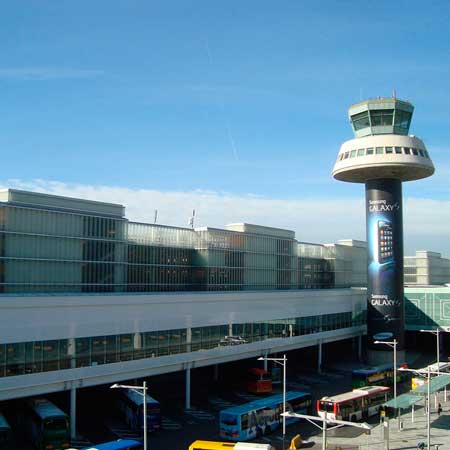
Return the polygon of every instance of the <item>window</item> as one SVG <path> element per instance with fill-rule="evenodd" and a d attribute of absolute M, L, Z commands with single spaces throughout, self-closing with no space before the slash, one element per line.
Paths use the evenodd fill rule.
<path fill-rule="evenodd" d="M 386 147 L 386 154 L 392 154 L 393 152 L 393 147 Z"/>
<path fill-rule="evenodd" d="M 365 152 L 365 149 L 358 149 L 357 156 L 364 156 Z"/>
<path fill-rule="evenodd" d="M 410 155 L 411 154 L 411 150 L 410 148 L 406 148 L 405 146 L 404 151 L 406 155 Z"/>
<path fill-rule="evenodd" d="M 398 154 L 402 154 L 402 148 L 400 147 L 395 147 L 395 153 Z"/>
<path fill-rule="evenodd" d="M 412 150 L 413 155 L 417 156 L 418 154 L 418 150 L 414 148 Z"/>
<path fill-rule="evenodd" d="M 344 159 L 347 159 L 349 156 L 349 152 L 345 152 L 344 157 Z"/>
<path fill-rule="evenodd" d="M 368 113 L 367 111 L 351 116 L 351 118 L 355 131 L 365 128 L 369 127 L 370 125 Z"/>
<path fill-rule="evenodd" d="M 395 121 L 394 125 L 401 128 L 408 131 L 409 127 L 411 118 L 411 112 L 408 112 L 400 110 L 396 110 L 395 115 Z"/>
<path fill-rule="evenodd" d="M 368 155 L 372 155 L 374 152 L 374 148 L 367 148 L 366 153 Z"/>
<path fill-rule="evenodd" d="M 383 154 L 383 147 L 376 147 L 376 154 Z"/>
<path fill-rule="evenodd" d="M 341 161 L 343 159 L 344 155 L 345 154 L 340 154 L 339 157 L 339 161 Z"/>
<path fill-rule="evenodd" d="M 352 158 L 356 156 L 356 150 L 352 150 L 350 153 L 350 157 Z"/>
<path fill-rule="evenodd" d="M 420 149 L 417 151 L 419 151 L 419 155 L 423 157 L 425 156 L 424 153 L 424 151 Z"/>
<path fill-rule="evenodd" d="M 371 122 L 372 126 L 392 126 L 393 120 L 393 110 L 371 110 L 370 113 Z"/>

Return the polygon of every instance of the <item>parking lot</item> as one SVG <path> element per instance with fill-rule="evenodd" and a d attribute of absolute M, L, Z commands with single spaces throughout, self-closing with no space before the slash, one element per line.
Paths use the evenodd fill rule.
<path fill-rule="evenodd" d="M 162 418 L 161 429 L 149 435 L 148 445 L 151 450 L 186 450 L 190 443 L 198 439 L 213 440 L 224 440 L 219 437 L 219 411 L 243 404 L 262 397 L 247 392 L 241 380 L 249 367 L 262 367 L 262 362 L 246 360 L 219 366 L 216 380 L 213 366 L 191 370 L 191 408 L 186 411 L 184 402 L 185 390 L 185 375 L 181 372 L 167 374 L 146 379 L 150 394 L 160 402 Z M 129 429 L 121 415 L 117 411 L 112 400 L 114 393 L 108 386 L 99 386 L 92 388 L 80 389 L 77 393 L 77 430 L 80 437 L 71 444 L 76 448 L 82 448 L 91 444 L 122 438 L 140 438 L 139 432 Z M 351 371 L 337 370 L 329 367 L 321 374 L 317 373 L 314 349 L 302 349 L 288 354 L 287 390 L 311 392 L 314 410 L 316 400 L 325 395 L 337 394 L 351 389 Z M 292 437 L 299 433 L 306 439 L 321 441 L 321 436 L 314 437 L 318 432 L 317 428 L 304 421 L 286 427 L 285 445 L 287 448 Z M 284 447 L 281 427 L 274 432 L 253 441 L 258 442 L 270 442 L 278 450 Z M 67 391 L 46 396 L 65 411 L 69 411 L 69 396 Z M 31 450 L 32 446 L 20 435 L 16 450 Z M 283 392 L 281 384 L 274 384 L 274 394 Z M 130 380 L 127 384 L 142 383 L 142 380 Z"/>

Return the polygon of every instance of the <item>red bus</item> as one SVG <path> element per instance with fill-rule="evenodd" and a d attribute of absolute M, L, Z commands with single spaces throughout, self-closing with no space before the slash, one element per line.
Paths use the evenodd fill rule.
<path fill-rule="evenodd" d="M 381 405 L 387 401 L 390 391 L 390 387 L 378 386 L 365 386 L 351 391 L 334 396 L 329 397 L 325 397 L 317 401 L 317 411 L 319 416 L 324 418 L 325 414 L 328 419 L 344 420 L 353 422 L 359 420 L 364 419 L 379 412 Z"/>
<path fill-rule="evenodd" d="M 272 393 L 272 381 L 271 376 L 269 372 L 263 369 L 255 368 L 250 368 L 247 373 L 246 385 L 248 392 L 260 394 L 261 393 Z"/>

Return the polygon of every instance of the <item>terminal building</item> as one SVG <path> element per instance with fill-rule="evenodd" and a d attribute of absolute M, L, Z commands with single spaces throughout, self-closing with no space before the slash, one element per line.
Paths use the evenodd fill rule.
<path fill-rule="evenodd" d="M 7 189 L 0 192 L 0 401 L 60 391 L 70 391 L 73 435 L 75 431 L 76 390 L 80 388 L 178 371 L 185 371 L 186 408 L 190 405 L 190 372 L 196 368 L 313 346 L 317 347 L 317 370 L 322 367 L 322 346 L 335 341 L 352 340 L 360 357 L 364 349 L 361 338 L 366 332 L 367 248 L 365 242 L 346 239 L 333 244 L 298 242 L 293 231 L 243 223 L 227 225 L 223 230 L 209 227 L 181 228 L 128 221 L 121 205 Z M 405 260 L 405 280 L 414 287 L 406 287 L 405 313 L 407 330 L 433 329 L 437 326 L 450 326 L 450 287 L 449 261 L 436 253 L 423 251 Z M 243 345 L 222 345 L 225 336 L 241 336 Z"/>

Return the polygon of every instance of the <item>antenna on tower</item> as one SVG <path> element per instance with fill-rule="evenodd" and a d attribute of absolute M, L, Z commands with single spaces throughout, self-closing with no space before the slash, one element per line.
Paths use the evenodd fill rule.
<path fill-rule="evenodd" d="M 192 214 L 193 215 L 189 218 L 188 222 L 188 226 L 189 224 L 193 230 L 194 226 L 194 222 L 195 214 L 195 209 L 193 209 Z"/>
<path fill-rule="evenodd" d="M 158 223 L 157 222 L 158 211 L 156 208 L 154 211 L 154 224 Z"/>
<path fill-rule="evenodd" d="M 392 96 L 395 100 L 396 96 L 396 92 L 395 87 L 393 90 Z"/>

